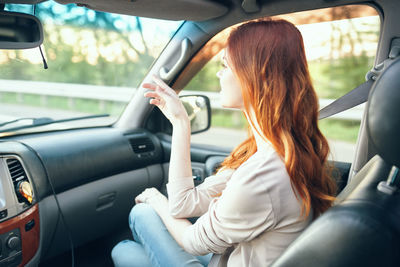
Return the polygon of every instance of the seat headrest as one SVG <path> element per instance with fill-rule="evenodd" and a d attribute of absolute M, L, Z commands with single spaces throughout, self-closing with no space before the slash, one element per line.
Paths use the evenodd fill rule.
<path fill-rule="evenodd" d="M 386 161 L 391 164 L 400 167 L 400 59 L 397 59 L 382 73 L 376 81 L 371 89 L 368 101 L 367 110 L 367 129 L 369 137 L 378 154 Z"/>

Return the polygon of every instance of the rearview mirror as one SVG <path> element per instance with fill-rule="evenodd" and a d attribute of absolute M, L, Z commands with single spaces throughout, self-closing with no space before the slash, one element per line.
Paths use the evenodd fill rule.
<path fill-rule="evenodd" d="M 180 96 L 180 100 L 181 100 L 185 108 L 189 118 L 191 126 L 191 132 L 192 134 L 201 132 L 205 131 L 209 129 L 211 124 L 211 109 L 210 102 L 208 97 L 203 95 L 186 95 Z"/>
<path fill-rule="evenodd" d="M 37 47 L 43 42 L 43 30 L 41 22 L 34 16 L 27 14 L 14 12 L 0 11 L 0 49 L 25 49 Z"/>

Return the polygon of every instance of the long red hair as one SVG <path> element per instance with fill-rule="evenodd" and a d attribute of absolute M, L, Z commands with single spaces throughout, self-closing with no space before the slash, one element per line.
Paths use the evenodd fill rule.
<path fill-rule="evenodd" d="M 308 216 L 312 208 L 315 218 L 331 206 L 336 192 L 336 186 L 327 167 L 327 159 L 329 148 L 327 141 L 318 128 L 318 99 L 313 87 L 309 73 L 301 34 L 293 24 L 284 20 L 269 20 L 264 19 L 243 24 L 232 31 L 227 41 L 227 48 L 228 60 L 240 84 L 244 102 L 244 108 L 247 114 L 251 114 L 253 109 L 255 119 L 261 131 L 260 135 L 267 139 L 284 161 L 293 188 L 302 205 L 302 214 Z M 221 166 L 236 169 L 252 155 L 257 151 L 255 139 L 250 130 L 248 139 L 238 146 L 232 152 L 224 161 Z M 256 124 L 250 119 L 251 124 Z"/>

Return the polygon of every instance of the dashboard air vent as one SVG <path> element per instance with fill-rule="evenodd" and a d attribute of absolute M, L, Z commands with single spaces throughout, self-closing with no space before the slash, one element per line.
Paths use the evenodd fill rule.
<path fill-rule="evenodd" d="M 134 152 L 138 154 L 138 153 L 142 153 L 152 151 L 154 150 L 154 145 L 150 138 L 146 137 L 144 138 L 138 138 L 130 139 L 129 141 L 131 145 Z"/>
<path fill-rule="evenodd" d="M 24 169 L 21 163 L 18 159 L 8 159 L 6 160 L 11 177 L 17 197 L 19 202 L 22 203 L 24 202 L 24 198 L 18 193 L 18 185 L 22 182 L 27 181 L 28 183 L 28 179 Z"/>

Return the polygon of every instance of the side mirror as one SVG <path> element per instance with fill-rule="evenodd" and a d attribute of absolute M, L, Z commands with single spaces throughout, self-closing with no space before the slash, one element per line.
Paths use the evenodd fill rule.
<path fill-rule="evenodd" d="M 180 101 L 181 100 L 187 112 L 191 125 L 191 133 L 193 134 L 203 132 L 209 129 L 211 124 L 211 107 L 209 98 L 207 96 L 199 95 L 184 95 L 180 97 Z"/>
<path fill-rule="evenodd" d="M 0 49 L 25 49 L 37 47 L 42 44 L 43 40 L 43 30 L 42 25 L 38 18 L 34 16 L 27 14 L 14 12 L 0 11 Z"/>

